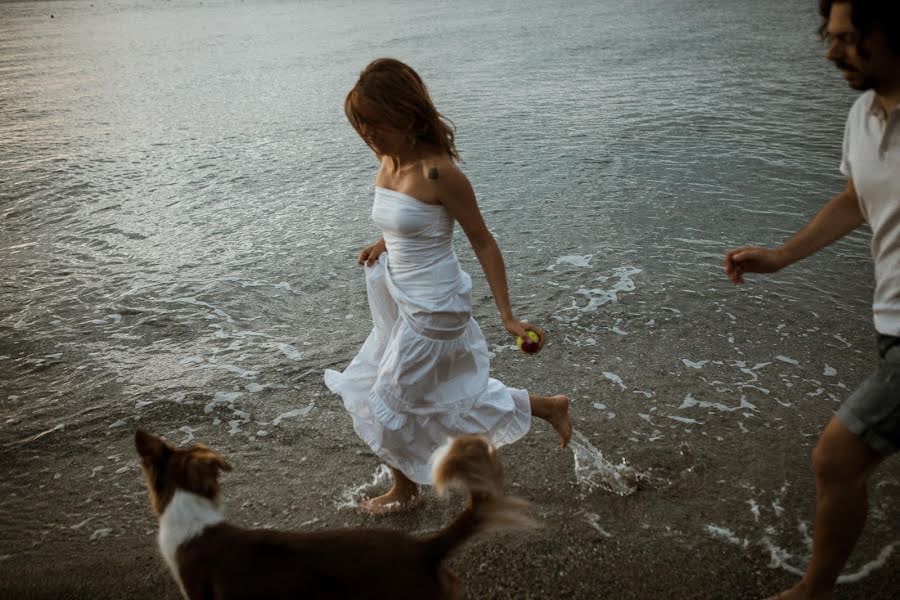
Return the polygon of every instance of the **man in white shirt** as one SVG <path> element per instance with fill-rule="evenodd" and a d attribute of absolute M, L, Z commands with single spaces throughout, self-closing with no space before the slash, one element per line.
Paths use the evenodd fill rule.
<path fill-rule="evenodd" d="M 819 250 L 867 222 L 873 231 L 871 250 L 875 265 L 876 287 L 873 306 L 875 328 L 878 334 L 880 359 L 877 370 L 842 405 L 823 431 L 811 456 L 817 489 L 812 559 L 800 583 L 774 598 L 787 599 L 832 598 L 835 582 L 862 531 L 867 513 L 867 481 L 877 466 L 900 447 L 900 0 L 820 0 L 823 38 L 828 42 L 827 57 L 838 67 L 851 87 L 864 92 L 851 108 L 845 129 L 841 170 L 848 178 L 845 190 L 828 202 L 809 224 L 780 248 L 743 247 L 725 254 L 725 271 L 734 283 L 743 283 L 745 273 L 773 273 Z"/>

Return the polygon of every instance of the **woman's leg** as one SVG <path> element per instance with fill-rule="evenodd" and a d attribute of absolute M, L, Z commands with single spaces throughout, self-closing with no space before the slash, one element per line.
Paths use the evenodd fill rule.
<path fill-rule="evenodd" d="M 535 416 L 545 420 L 552 425 L 559 435 L 561 440 L 560 444 L 564 449 L 568 444 L 572 434 L 572 428 L 571 419 L 569 415 L 569 399 L 566 395 L 544 396 L 530 395 L 531 412 Z"/>
<path fill-rule="evenodd" d="M 393 479 L 393 486 L 386 494 L 363 501 L 359 505 L 359 511 L 369 514 L 384 514 L 404 511 L 410 509 L 419 493 L 419 487 L 399 470 L 391 467 Z"/>

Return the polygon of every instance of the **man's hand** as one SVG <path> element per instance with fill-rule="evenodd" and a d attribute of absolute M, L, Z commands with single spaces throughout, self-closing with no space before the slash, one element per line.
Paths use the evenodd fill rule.
<path fill-rule="evenodd" d="M 734 284 L 744 283 L 743 273 L 774 273 L 818 251 L 839 239 L 863 223 L 864 219 L 852 178 L 849 178 L 843 192 L 830 200 L 819 212 L 810 223 L 778 249 L 771 249 L 753 246 L 744 247 L 728 252 L 724 259 L 724 271 Z"/>
<path fill-rule="evenodd" d="M 772 249 L 754 246 L 749 246 L 732 250 L 725 255 L 724 262 L 724 271 L 734 284 L 745 284 L 744 273 L 774 273 L 784 268 L 788 263 L 781 251 Z"/>

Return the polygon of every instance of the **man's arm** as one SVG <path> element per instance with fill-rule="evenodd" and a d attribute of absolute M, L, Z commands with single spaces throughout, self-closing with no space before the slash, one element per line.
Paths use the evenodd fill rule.
<path fill-rule="evenodd" d="M 778 249 L 771 249 L 752 246 L 739 248 L 727 253 L 724 260 L 725 272 L 734 284 L 744 283 L 743 273 L 774 273 L 810 255 L 831 244 L 859 226 L 864 222 L 853 180 L 850 178 L 844 191 L 827 203 L 810 223 Z"/>

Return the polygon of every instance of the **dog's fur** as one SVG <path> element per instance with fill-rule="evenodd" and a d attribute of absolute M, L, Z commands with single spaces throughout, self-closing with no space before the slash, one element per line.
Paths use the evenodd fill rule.
<path fill-rule="evenodd" d="M 175 448 L 156 437 L 139 429 L 134 437 L 154 511 L 160 521 L 159 548 L 184 596 L 190 600 L 283 599 L 454 599 L 462 596 L 460 580 L 442 563 L 451 552 L 475 534 L 497 528 L 517 528 L 533 526 L 527 502 L 502 495 L 502 465 L 497 451 L 480 436 L 462 436 L 451 440 L 441 452 L 434 469 L 435 487 L 440 491 L 453 486 L 469 492 L 469 506 L 447 527 L 431 537 L 415 538 L 395 530 L 371 529 L 289 532 L 244 529 L 226 522 L 219 508 L 219 473 L 232 468 L 219 454 L 200 443 L 184 450 Z"/>

